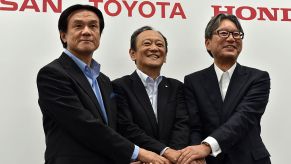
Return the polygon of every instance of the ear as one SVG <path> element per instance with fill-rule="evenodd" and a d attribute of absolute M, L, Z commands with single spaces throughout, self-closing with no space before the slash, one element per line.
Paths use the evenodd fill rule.
<path fill-rule="evenodd" d="M 210 50 L 210 44 L 211 40 L 209 39 L 205 39 L 205 46 L 207 50 Z"/>
<path fill-rule="evenodd" d="M 66 43 L 67 43 L 66 34 L 65 32 L 60 32 L 60 36 L 63 42 Z"/>
<path fill-rule="evenodd" d="M 163 63 L 166 63 L 167 55 L 164 57 L 164 59 Z"/>
<path fill-rule="evenodd" d="M 136 60 L 136 54 L 134 50 L 133 49 L 129 49 L 129 54 L 133 62 L 134 61 Z"/>

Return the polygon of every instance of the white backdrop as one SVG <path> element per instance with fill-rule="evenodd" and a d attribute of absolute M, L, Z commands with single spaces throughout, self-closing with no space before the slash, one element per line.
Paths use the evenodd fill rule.
<path fill-rule="evenodd" d="M 123 2 L 119 1 L 122 9 L 117 16 L 110 16 L 104 12 L 105 21 L 105 28 L 101 40 L 100 48 L 95 52 L 94 57 L 102 65 L 101 70 L 113 79 L 133 72 L 135 65 L 130 59 L 128 53 L 130 35 L 136 29 L 144 25 L 149 25 L 159 30 L 168 38 L 169 46 L 167 61 L 162 70 L 163 75 L 176 78 L 182 81 L 185 75 L 209 66 L 212 62 L 212 58 L 207 53 L 204 46 L 204 28 L 214 12 L 212 5 L 224 6 L 219 10 L 226 10 L 225 6 L 234 6 L 234 14 L 242 14 L 244 18 L 255 16 L 249 20 L 241 20 L 245 35 L 243 50 L 238 60 L 240 64 L 258 68 L 269 72 L 271 77 L 271 91 L 270 100 L 262 120 L 262 137 L 271 155 L 272 164 L 290 163 L 288 159 L 291 135 L 290 131 L 291 119 L 291 111 L 289 110 L 291 85 L 290 63 L 291 57 L 290 41 L 291 35 L 291 20 L 283 21 L 291 18 L 291 1 L 251 0 L 240 1 L 236 0 L 179 0 L 146 0 L 155 6 L 157 12 L 150 18 L 145 18 L 138 11 L 138 7 L 141 6 L 142 0 L 133 1 L 127 0 L 128 4 L 137 3 L 133 9 L 132 16 L 128 16 L 128 11 Z M 16 0 L 0 0 L 0 18 L 1 22 L 0 35 L 0 85 L 0 164 L 37 164 L 44 163 L 45 140 L 42 125 L 42 116 L 37 103 L 38 97 L 36 82 L 36 75 L 40 68 L 60 55 L 63 49 L 58 35 L 57 23 L 60 13 L 53 11 L 50 6 L 44 13 L 43 4 L 54 4 L 62 10 L 75 3 L 92 4 L 93 0 Z M 276 10 L 277 18 L 271 22 L 263 13 L 264 20 L 258 20 L 261 14 L 259 8 L 267 8 L 273 14 Z M 180 4 L 187 19 L 183 19 L 179 14 L 169 18 L 175 2 Z M 165 18 L 162 18 L 161 7 L 155 2 L 166 2 L 170 4 L 165 7 Z M 149 5 L 144 5 L 142 9 L 145 14 L 149 14 L 151 10 Z M 99 8 L 104 11 L 104 4 L 109 0 L 99 0 Z M 117 10 L 116 6 L 112 3 L 107 9 L 113 13 Z M 36 11 L 37 6 L 40 12 Z"/>

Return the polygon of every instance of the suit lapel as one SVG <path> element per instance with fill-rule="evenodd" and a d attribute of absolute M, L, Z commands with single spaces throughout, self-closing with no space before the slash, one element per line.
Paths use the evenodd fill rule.
<path fill-rule="evenodd" d="M 92 109 L 89 110 L 93 113 L 93 114 L 99 118 L 102 118 L 101 110 L 98 102 L 94 92 L 93 91 L 86 77 L 74 61 L 69 57 L 65 54 L 63 53 L 59 59 L 60 62 L 64 68 L 68 73 L 79 85 L 79 87 L 83 89 L 84 91 L 95 105 L 98 110 Z"/>
<path fill-rule="evenodd" d="M 168 101 L 171 88 L 169 87 L 171 87 L 168 83 L 168 79 L 165 77 L 164 76 L 158 87 L 158 102 L 157 106 L 158 120 L 159 130 L 161 133 L 164 126 L 164 122 L 165 124 L 166 118 L 163 117 L 167 111 L 162 111 L 167 109 L 166 108 L 165 106 L 166 106 Z"/>
<path fill-rule="evenodd" d="M 246 69 L 239 64 L 237 64 L 230 81 L 229 85 L 225 98 L 223 106 L 224 116 L 224 120 L 226 120 L 227 119 L 229 114 L 231 114 L 231 113 L 235 107 L 238 93 L 241 92 L 242 85 L 243 87 L 247 80 L 247 73 Z"/>
<path fill-rule="evenodd" d="M 108 125 L 111 125 L 112 121 L 111 111 L 108 109 L 112 109 L 110 107 L 110 100 L 111 96 L 110 95 L 112 92 L 111 85 L 110 87 L 109 82 L 106 81 L 106 80 L 100 72 L 100 74 L 97 79 L 101 92 L 102 97 L 104 104 L 108 120 Z M 105 123 L 103 116 L 102 118 Z"/>
<path fill-rule="evenodd" d="M 147 116 L 150 121 L 150 123 L 154 132 L 154 134 L 157 134 L 157 123 L 153 109 L 145 88 L 141 80 L 136 72 L 134 72 L 131 76 L 133 91 L 135 95 L 140 103 L 142 108 L 144 109 Z"/>
<path fill-rule="evenodd" d="M 208 68 L 206 69 L 200 82 L 204 87 L 208 94 L 210 99 L 214 106 L 217 110 L 217 111 L 219 115 L 221 119 L 222 113 L 222 111 L 221 113 L 223 103 L 222 98 L 219 87 L 219 85 L 216 73 L 214 69 L 214 65 L 213 64 Z"/>

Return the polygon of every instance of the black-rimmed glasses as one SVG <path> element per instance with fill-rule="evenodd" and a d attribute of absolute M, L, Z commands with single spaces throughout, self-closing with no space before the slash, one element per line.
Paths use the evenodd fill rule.
<path fill-rule="evenodd" d="M 232 32 L 224 30 L 218 30 L 216 31 L 218 36 L 222 38 L 227 38 L 231 35 L 229 34 L 232 34 L 232 37 L 235 39 L 243 39 L 244 37 L 244 33 L 242 32 L 236 31 Z"/>

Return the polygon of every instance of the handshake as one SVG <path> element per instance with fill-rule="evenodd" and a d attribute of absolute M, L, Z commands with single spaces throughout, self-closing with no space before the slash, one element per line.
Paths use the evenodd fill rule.
<path fill-rule="evenodd" d="M 206 157 L 211 153 L 211 149 L 210 146 L 203 144 L 199 144 L 201 145 L 189 146 L 180 150 L 175 150 L 170 148 L 166 149 L 162 156 L 159 155 L 153 152 L 140 148 L 140 151 L 138 155 L 138 162 L 133 162 L 130 164 L 206 164 L 205 157 Z"/>

